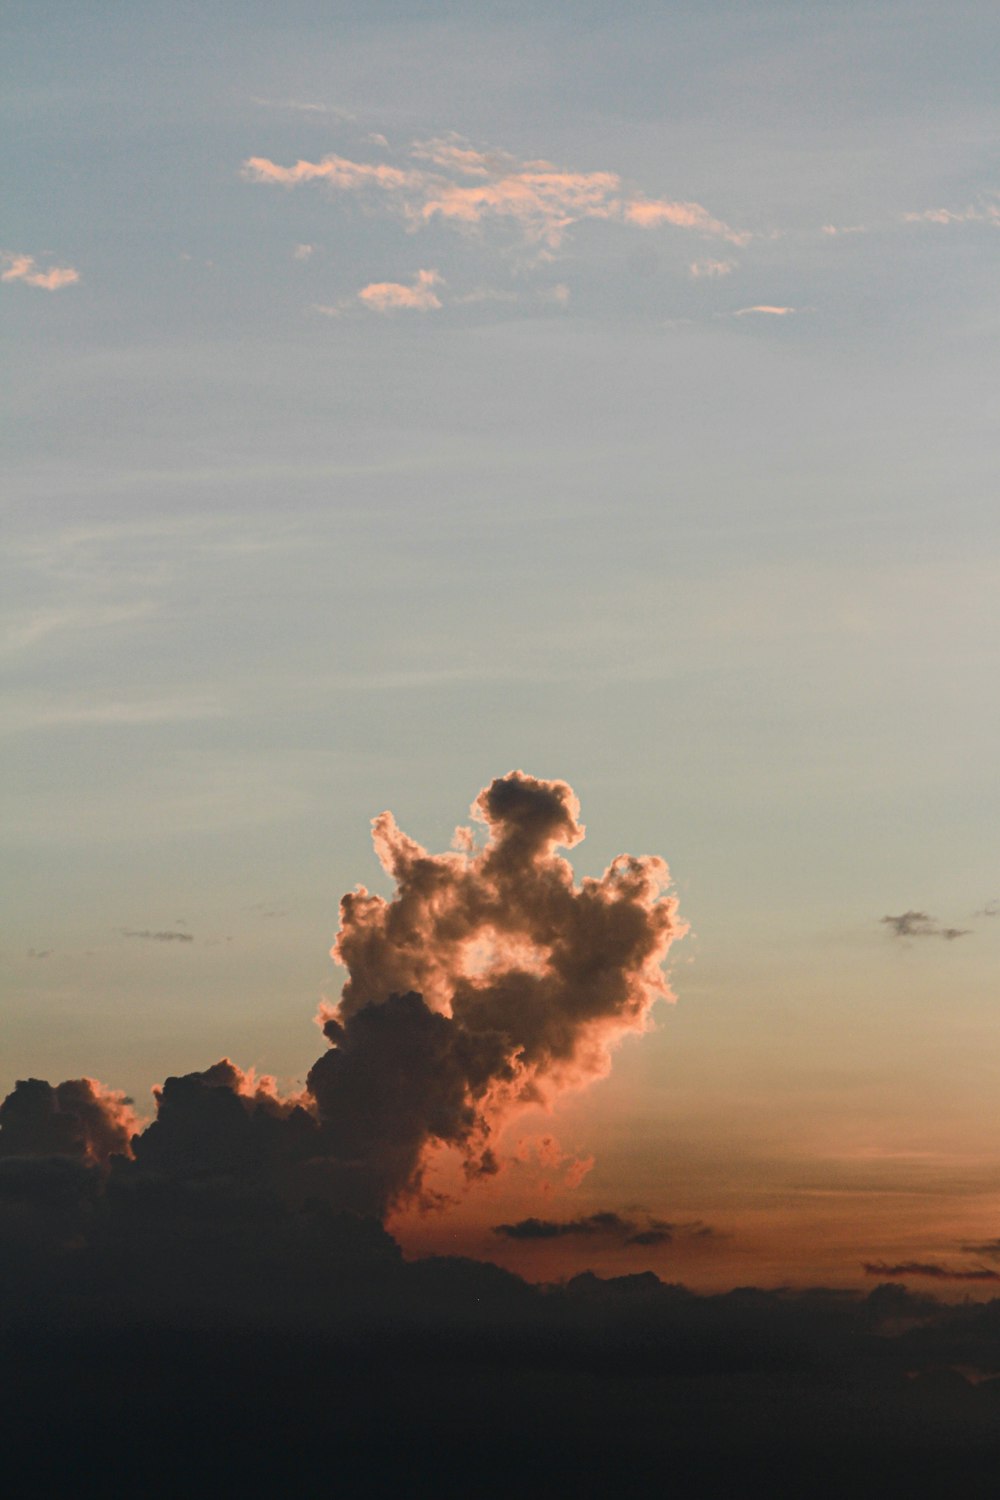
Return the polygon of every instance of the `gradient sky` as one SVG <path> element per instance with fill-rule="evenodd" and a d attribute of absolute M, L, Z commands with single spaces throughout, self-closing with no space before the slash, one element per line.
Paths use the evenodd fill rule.
<path fill-rule="evenodd" d="M 310 1018 L 343 981 L 329 958 L 340 895 L 358 882 L 389 892 L 370 847 L 369 819 L 387 807 L 428 848 L 444 850 L 480 787 L 513 767 L 572 783 L 589 833 L 572 864 L 595 875 L 621 850 L 667 859 L 691 934 L 671 952 L 676 1007 L 659 1007 L 656 1031 L 622 1046 L 610 1078 L 519 1127 L 505 1149 L 524 1158 L 448 1212 L 395 1225 L 408 1248 L 461 1247 L 533 1275 L 643 1265 L 693 1285 L 859 1280 L 863 1260 L 978 1264 L 961 1248 L 1000 1231 L 998 739 L 997 278 L 1000 220 L 995 61 L 1000 22 L 991 3 L 570 4 L 540 18 L 537 6 L 421 3 L 15 3 L 7 5 L 2 309 L 9 342 L 2 609 L 5 905 L 0 1093 L 20 1077 L 100 1077 L 151 1111 L 152 1084 L 226 1055 L 292 1084 L 323 1048 Z M 494 1235 L 497 1221 L 582 1219 L 600 1209 L 687 1226 L 642 1251 L 597 1233 L 526 1243 Z"/>

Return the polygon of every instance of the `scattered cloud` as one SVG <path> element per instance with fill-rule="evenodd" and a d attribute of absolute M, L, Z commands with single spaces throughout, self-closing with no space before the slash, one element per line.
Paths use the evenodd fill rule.
<path fill-rule="evenodd" d="M 568 1220 L 558 1220 L 529 1217 L 519 1221 L 495 1225 L 493 1231 L 497 1236 L 519 1242 L 548 1241 L 573 1237 L 602 1237 L 616 1240 L 627 1247 L 646 1248 L 671 1244 L 678 1238 L 705 1240 L 716 1237 L 716 1231 L 702 1222 L 674 1223 L 646 1216 L 643 1223 L 614 1211 L 602 1210 Z"/>
<path fill-rule="evenodd" d="M 910 1261 L 894 1263 L 878 1262 L 863 1262 L 864 1273 L 868 1276 L 892 1279 L 898 1277 L 915 1277 L 962 1282 L 1000 1282 L 1000 1272 L 986 1267 L 978 1267 L 967 1269 L 947 1267 L 935 1262 Z"/>
<path fill-rule="evenodd" d="M 295 246 L 292 253 L 294 259 L 301 262 L 310 259 L 315 252 L 317 246 L 307 243 L 300 243 Z"/>
<path fill-rule="evenodd" d="M 820 230 L 823 234 L 831 237 L 864 234 L 868 232 L 868 227 L 864 225 L 846 225 L 840 226 L 832 224 L 824 224 Z"/>
<path fill-rule="evenodd" d="M 993 1238 L 977 1244 L 966 1244 L 961 1246 L 962 1253 L 983 1256 L 988 1258 L 1000 1260 L 1000 1238 Z"/>
<path fill-rule="evenodd" d="M 782 317 L 796 313 L 795 307 L 766 304 L 759 304 L 742 308 L 735 311 L 733 316 L 740 317 L 751 315 L 765 315 Z"/>
<path fill-rule="evenodd" d="M 192 934 L 178 930 L 140 930 L 122 929 L 122 935 L 127 938 L 144 940 L 165 943 L 172 943 L 176 942 L 189 943 L 195 941 Z"/>
<path fill-rule="evenodd" d="M 587 220 L 615 221 L 646 229 L 669 226 L 744 245 L 751 236 L 733 229 L 699 203 L 646 197 L 630 190 L 615 171 L 567 171 L 546 160 L 520 160 L 503 151 L 478 149 L 457 135 L 412 142 L 401 165 L 384 162 L 361 162 L 331 153 L 314 162 L 301 159 L 289 167 L 260 156 L 247 158 L 241 172 L 248 182 L 294 187 L 318 181 L 337 193 L 375 193 L 414 230 L 438 218 L 463 230 L 504 223 L 517 230 L 522 240 L 550 251 L 558 248 L 567 230 Z"/>
<path fill-rule="evenodd" d="M 909 223 L 928 223 L 940 226 L 971 223 L 984 223 L 996 228 L 1000 228 L 1000 202 L 982 198 L 978 204 L 971 205 L 959 210 L 936 208 L 914 212 L 908 212 L 903 215 L 903 221 Z"/>
<path fill-rule="evenodd" d="M 973 914 L 977 917 L 991 918 L 1000 916 L 1000 898 L 994 898 L 987 903 Z"/>
<path fill-rule="evenodd" d="M 27 952 L 27 957 L 31 959 L 42 960 L 50 957 L 55 950 L 49 949 L 39 950 L 31 947 Z"/>
<path fill-rule="evenodd" d="M 440 308 L 442 304 L 432 288 L 441 283 L 442 279 L 436 271 L 423 269 L 418 271 L 415 281 L 410 286 L 393 282 L 371 283 L 357 293 L 358 300 L 368 307 L 380 313 L 388 313 L 401 310 L 427 311 Z"/>
<path fill-rule="evenodd" d="M 58 290 L 80 281 L 80 275 L 76 268 L 52 266 L 44 270 L 31 255 L 5 251 L 0 253 L 0 282 L 20 281 L 29 286 L 50 291 Z"/>
<path fill-rule="evenodd" d="M 943 926 L 937 919 L 922 911 L 909 910 L 899 915 L 884 915 L 879 922 L 889 927 L 893 936 L 903 939 L 923 937 L 933 937 L 951 941 L 969 934 L 970 930 Z"/>
<path fill-rule="evenodd" d="M 695 279 L 716 279 L 725 277 L 731 274 L 736 268 L 737 262 L 730 260 L 705 259 L 692 262 L 689 269 L 691 277 Z"/>

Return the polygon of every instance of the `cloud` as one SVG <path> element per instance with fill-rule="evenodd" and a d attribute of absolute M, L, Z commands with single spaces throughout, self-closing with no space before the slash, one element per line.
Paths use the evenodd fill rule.
<path fill-rule="evenodd" d="M 698 202 L 673 202 L 666 200 L 651 200 L 636 198 L 624 204 L 624 216 L 627 222 L 646 228 L 668 224 L 674 227 L 698 231 L 713 236 L 717 236 L 737 245 L 744 245 L 750 240 L 749 233 L 735 231 L 722 221 L 714 217 Z"/>
<path fill-rule="evenodd" d="M 697 279 L 711 278 L 716 279 L 730 275 L 736 268 L 736 262 L 729 260 L 705 259 L 692 262 L 690 266 L 690 274 L 692 278 Z"/>
<path fill-rule="evenodd" d="M 310 259 L 315 252 L 317 246 L 307 243 L 300 243 L 295 246 L 292 253 L 294 259 L 301 262 Z"/>
<path fill-rule="evenodd" d="M 734 312 L 732 316 L 739 317 L 750 315 L 766 315 L 782 317 L 796 313 L 796 309 L 789 306 L 759 304 L 739 309 Z"/>
<path fill-rule="evenodd" d="M 1000 898 L 994 898 L 987 903 L 973 914 L 977 917 L 983 917 L 990 918 L 1000 916 Z"/>
<path fill-rule="evenodd" d="M 750 235 L 736 231 L 697 202 L 651 198 L 631 193 L 615 171 L 569 171 L 543 159 L 520 160 L 503 151 L 478 149 L 456 135 L 411 143 L 405 165 L 356 161 L 331 153 L 314 162 L 301 159 L 288 167 L 261 156 L 248 157 L 241 169 L 245 181 L 293 188 L 309 182 L 323 182 L 332 192 L 377 194 L 414 229 L 438 219 L 462 229 L 504 224 L 515 229 L 526 243 L 556 250 L 568 230 L 585 221 L 614 221 L 645 229 L 669 226 L 744 245 Z"/>
<path fill-rule="evenodd" d="M 529 1217 L 519 1221 L 495 1225 L 493 1231 L 499 1237 L 518 1242 L 546 1241 L 575 1237 L 603 1237 L 617 1240 L 626 1247 L 647 1248 L 671 1244 L 678 1238 L 704 1240 L 717 1237 L 717 1232 L 701 1222 L 673 1223 L 645 1215 L 642 1222 L 614 1211 L 602 1210 L 567 1220 L 557 1220 Z"/>
<path fill-rule="evenodd" d="M 432 288 L 443 280 L 435 270 L 419 270 L 415 280 L 410 286 L 394 282 L 371 283 L 357 293 L 358 300 L 371 309 L 383 314 L 403 310 L 425 311 L 439 309 L 442 304 Z"/>
<path fill-rule="evenodd" d="M 988 1258 L 1000 1259 L 1000 1238 L 995 1238 L 976 1244 L 961 1245 L 962 1253 L 986 1256 Z"/>
<path fill-rule="evenodd" d="M 494 1226 L 494 1234 L 516 1241 L 547 1240 L 572 1236 L 614 1235 L 618 1237 L 627 1237 L 635 1230 L 636 1226 L 613 1211 L 598 1211 L 589 1215 L 566 1221 L 545 1220 L 532 1217 L 513 1223 L 502 1223 Z"/>
<path fill-rule="evenodd" d="M 33 256 L 11 252 L 0 252 L 0 282 L 20 281 L 29 286 L 51 291 L 58 290 L 80 281 L 80 273 L 72 267 L 51 267 L 46 270 L 40 268 Z"/>
<path fill-rule="evenodd" d="M 894 936 L 903 939 L 922 937 L 935 937 L 950 941 L 969 934 L 970 930 L 942 926 L 937 919 L 922 911 L 909 910 L 897 916 L 886 915 L 879 919 L 881 923 L 888 926 Z"/>
<path fill-rule="evenodd" d="M 188 943 L 194 940 L 192 934 L 178 930 L 130 930 L 122 929 L 123 937 L 166 943 L 179 942 Z"/>
<path fill-rule="evenodd" d="M 965 1269 L 950 1268 L 934 1262 L 907 1261 L 893 1264 L 882 1262 L 864 1262 L 865 1275 L 892 1279 L 898 1277 L 917 1277 L 940 1280 L 978 1282 L 1000 1282 L 1000 1272 L 984 1267 Z"/>
<path fill-rule="evenodd" d="M 157 1118 L 132 1141 L 138 1167 L 159 1172 L 230 1171 L 277 1191 L 318 1196 L 342 1208 L 383 1216 L 396 1204 L 420 1198 L 428 1157 L 443 1146 L 457 1152 L 470 1182 L 498 1171 L 495 1143 L 499 1131 L 528 1104 L 548 1105 L 608 1072 L 614 1047 L 627 1035 L 645 1031 L 657 1000 L 672 998 L 661 968 L 671 945 L 684 932 L 661 858 L 621 855 L 598 877 L 576 884 L 572 868 L 557 850 L 575 847 L 584 837 L 577 800 L 568 784 L 512 772 L 493 781 L 476 799 L 471 812 L 483 830 L 478 843 L 470 828 L 459 829 L 459 849 L 434 856 L 403 833 L 387 811 L 372 823 L 376 853 L 397 887 L 389 900 L 358 887 L 343 897 L 334 955 L 349 973 L 338 1006 L 323 1008 L 320 1020 L 330 1047 L 312 1066 L 302 1093 L 281 1098 L 269 1080 L 256 1080 L 226 1059 L 205 1071 L 168 1079 L 157 1093 Z M 126 934 L 157 942 L 192 941 L 190 933 L 146 930 Z"/>
<path fill-rule="evenodd" d="M 936 208 L 914 212 L 908 212 L 903 215 L 903 221 L 909 223 L 928 223 L 942 226 L 970 223 L 984 223 L 996 228 L 1000 228 L 1000 203 L 983 198 L 979 203 L 957 211 L 944 208 Z"/>
<path fill-rule="evenodd" d="M 91 1165 L 106 1164 L 113 1155 L 130 1155 L 130 1140 L 138 1124 L 130 1099 L 90 1078 L 63 1081 L 55 1087 L 40 1079 L 21 1080 L 0 1105 L 0 1157 L 65 1157 Z"/>

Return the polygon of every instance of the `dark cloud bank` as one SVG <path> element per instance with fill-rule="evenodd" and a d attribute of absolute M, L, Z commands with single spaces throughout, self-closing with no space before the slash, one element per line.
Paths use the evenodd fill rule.
<path fill-rule="evenodd" d="M 428 856 L 384 815 L 375 822 L 376 846 L 398 889 L 388 903 L 361 889 L 344 898 L 336 952 L 350 972 L 340 1005 L 323 1019 L 329 1045 L 298 1096 L 287 1097 L 226 1061 L 161 1085 L 155 1121 L 140 1131 L 129 1100 L 91 1080 L 21 1082 L 0 1108 L 0 1445 L 4 1476 L 20 1493 L 94 1495 L 400 1495 L 712 1494 L 718 1485 L 766 1485 L 769 1494 L 980 1493 L 1000 1458 L 1000 1303 L 953 1306 L 889 1283 L 864 1294 L 743 1290 L 701 1298 L 648 1272 L 607 1280 L 588 1273 L 559 1286 L 535 1287 L 493 1264 L 443 1256 L 406 1263 L 382 1220 L 394 1203 L 428 1201 L 426 1154 L 444 1144 L 459 1153 L 470 1182 L 498 1171 L 497 1130 L 524 1102 L 548 1099 L 603 1073 L 616 1040 L 641 1028 L 665 988 L 660 965 L 680 929 L 662 861 L 621 856 L 600 879 L 577 883 L 557 849 L 583 837 L 571 789 L 511 773 L 476 799 L 488 835 L 481 847 L 463 830 L 455 853 Z M 509 1240 L 607 1234 L 640 1251 L 711 1230 L 608 1211 L 563 1221 L 531 1219 L 496 1227 Z"/>

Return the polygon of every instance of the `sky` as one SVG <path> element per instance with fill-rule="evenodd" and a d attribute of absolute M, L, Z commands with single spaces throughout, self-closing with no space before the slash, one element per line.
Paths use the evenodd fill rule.
<path fill-rule="evenodd" d="M 318 4 L 15 3 L 4 20 L 4 218 L 0 290 L 7 341 L 2 635 L 4 901 L 0 1094 L 20 1079 L 99 1079 L 153 1117 L 152 1086 L 228 1057 L 294 1094 L 326 1045 L 312 1018 L 337 1002 L 346 974 L 331 958 L 341 896 L 360 884 L 389 900 L 395 885 L 371 848 L 371 819 L 390 809 L 407 835 L 441 855 L 482 789 L 514 771 L 573 788 L 587 836 L 554 856 L 595 879 L 623 852 L 668 862 L 680 926 L 667 958 L 672 999 L 649 1000 L 648 1030 L 616 1039 L 611 1066 L 494 1122 L 500 1172 L 461 1187 L 446 1152 L 429 1176 L 454 1202 L 396 1205 L 388 1222 L 408 1254 L 453 1249 L 546 1281 L 579 1270 L 649 1270 L 694 1287 L 866 1284 L 866 1266 L 934 1265 L 936 1282 L 986 1266 L 1000 1225 L 998 711 L 995 348 L 1000 321 L 995 7 L 981 3 L 568 5 Z"/>

